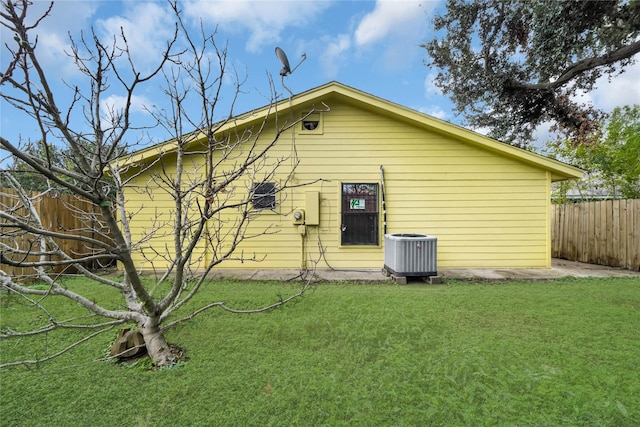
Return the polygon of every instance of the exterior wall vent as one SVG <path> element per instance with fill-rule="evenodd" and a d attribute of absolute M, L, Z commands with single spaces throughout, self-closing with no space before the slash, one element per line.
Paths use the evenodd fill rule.
<path fill-rule="evenodd" d="M 397 276 L 412 276 L 416 277 L 437 276 L 437 237 L 420 234 L 386 234 L 384 245 L 384 269 L 390 273 Z"/>

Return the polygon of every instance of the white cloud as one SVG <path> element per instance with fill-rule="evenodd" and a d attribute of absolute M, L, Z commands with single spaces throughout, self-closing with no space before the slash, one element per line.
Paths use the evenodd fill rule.
<path fill-rule="evenodd" d="M 623 73 L 612 78 L 610 83 L 607 77 L 601 77 L 597 82 L 597 88 L 589 94 L 588 99 L 592 100 L 596 107 L 608 112 L 612 111 L 615 107 L 640 103 L 640 57 L 637 63 L 627 68 Z"/>
<path fill-rule="evenodd" d="M 546 146 L 547 142 L 554 140 L 558 136 L 551 132 L 551 127 L 555 124 L 551 122 L 544 122 L 537 126 L 533 133 L 533 141 L 530 143 L 535 152 L 541 153 Z"/>
<path fill-rule="evenodd" d="M 438 106 L 431 106 L 427 107 L 422 107 L 417 110 L 425 114 L 442 120 L 446 120 L 446 119 L 449 115 L 449 113 L 447 112 L 442 108 Z"/>
<path fill-rule="evenodd" d="M 131 54 L 135 62 L 140 63 L 157 62 L 162 52 L 166 49 L 167 43 L 173 36 L 175 28 L 175 19 L 169 10 L 160 6 L 164 3 L 142 2 L 126 2 L 127 7 L 123 14 L 109 17 L 103 20 L 98 20 L 97 24 L 102 38 L 107 44 L 115 35 L 118 39 L 118 46 L 123 47 L 119 37 L 122 31 L 124 32 Z"/>
<path fill-rule="evenodd" d="M 70 30 L 76 37 L 79 30 L 87 27 L 89 23 L 94 16 L 98 7 L 98 3 L 83 1 L 55 2 L 48 16 L 41 21 L 31 35 L 31 42 L 35 41 L 35 35 L 38 39 L 37 52 L 39 61 L 44 68 L 55 67 L 57 74 L 61 77 L 67 77 L 71 74 L 77 73 L 77 69 L 65 53 L 70 51 L 70 43 L 68 35 Z M 36 1 L 28 7 L 27 22 L 30 26 L 45 13 L 49 6 L 49 2 Z M 5 27 L 0 25 L 0 38 L 9 42 L 15 36 Z M 2 49 L 2 62 L 8 61 L 8 53 L 6 49 Z"/>
<path fill-rule="evenodd" d="M 589 92 L 579 91 L 570 98 L 574 101 L 583 104 L 592 104 L 597 108 L 606 112 L 612 111 L 615 107 L 640 103 L 640 61 L 635 64 L 626 68 L 622 74 L 614 75 L 609 82 L 609 76 L 602 76 L 596 82 L 595 89 Z"/>
<path fill-rule="evenodd" d="M 65 36 L 69 30 L 74 31 L 87 26 L 91 21 L 97 11 L 99 6 L 99 2 L 83 1 L 57 1 L 54 4 L 49 17 L 44 19 L 38 27 L 47 32 L 54 32 Z M 49 2 L 35 1 L 29 8 L 29 14 L 33 17 L 39 16 L 49 7 Z"/>
<path fill-rule="evenodd" d="M 374 43 L 389 36 L 398 36 L 412 32 L 418 27 L 425 24 L 426 16 L 422 13 L 420 1 L 398 0 L 378 0 L 373 11 L 365 16 L 360 23 L 354 34 L 355 42 L 358 46 L 362 46 Z"/>
<path fill-rule="evenodd" d="M 39 36 L 37 51 L 39 60 L 46 68 L 55 67 L 57 76 L 66 79 L 73 75 L 78 76 L 80 72 L 72 59 L 66 54 L 71 52 L 71 44 L 68 36 L 62 33 L 46 33 Z"/>
<path fill-rule="evenodd" d="M 101 109 L 106 112 L 105 116 L 109 122 L 108 118 L 114 114 L 117 115 L 121 113 L 126 106 L 127 100 L 126 96 L 116 95 L 110 95 L 102 101 Z M 149 114 L 145 109 L 152 107 L 153 103 L 150 100 L 143 96 L 136 96 L 134 95 L 131 100 L 130 113 L 138 113 Z"/>
<path fill-rule="evenodd" d="M 418 46 L 423 42 L 429 30 L 428 15 L 436 6 L 438 2 L 424 2 L 409 0 L 378 0 L 375 4 L 374 10 L 362 18 L 354 33 L 354 44 L 360 49 L 375 49 L 377 58 L 377 66 L 387 70 L 396 71 L 412 66 L 418 57 L 422 57 L 424 50 Z"/>
<path fill-rule="evenodd" d="M 350 36 L 346 34 L 340 34 L 334 38 L 324 40 L 326 47 L 319 60 L 323 67 L 326 75 L 331 78 L 337 75 L 341 64 L 344 60 L 347 52 L 352 45 Z"/>
<path fill-rule="evenodd" d="M 185 12 L 190 17 L 200 19 L 212 26 L 218 26 L 227 31 L 249 31 L 250 35 L 246 44 L 246 49 L 251 52 L 258 52 L 265 46 L 270 46 L 281 40 L 281 33 L 288 27 L 303 27 L 314 19 L 317 14 L 329 7 L 331 3 L 327 1 L 282 1 L 278 2 L 268 1 L 251 1 L 247 0 L 225 1 L 194 0 L 185 3 Z"/>
<path fill-rule="evenodd" d="M 491 130 L 489 127 L 469 127 L 467 128 L 471 130 L 476 133 L 487 136 Z"/>
<path fill-rule="evenodd" d="M 435 84 L 435 80 L 437 75 L 437 73 L 433 71 L 430 71 L 425 78 L 424 81 L 425 96 L 428 97 L 432 95 L 442 96 L 442 90 Z"/>

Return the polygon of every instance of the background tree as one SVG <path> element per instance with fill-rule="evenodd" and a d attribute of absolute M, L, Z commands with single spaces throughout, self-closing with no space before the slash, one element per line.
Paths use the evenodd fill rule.
<path fill-rule="evenodd" d="M 587 147 L 582 145 L 576 146 L 566 139 L 549 142 L 547 146 L 547 154 L 553 157 L 575 165 L 587 171 L 586 175 L 582 180 L 563 182 L 558 186 L 554 188 L 554 199 L 561 202 L 568 200 L 569 195 L 579 196 L 583 201 L 592 198 L 616 198 L 633 199 L 640 198 L 640 105 L 617 107 L 607 119 L 602 121 L 601 130 L 594 146 Z"/>
<path fill-rule="evenodd" d="M 6 172 L 10 171 L 13 178 L 19 183 L 21 187 L 28 191 L 44 191 L 51 188 L 51 182 L 44 176 L 38 173 L 34 173 L 29 166 L 15 157 L 10 156 L 6 159 L 0 159 L 6 165 L 0 175 L 0 187 L 11 187 L 11 183 L 5 176 Z M 59 161 L 60 157 L 57 148 L 53 147 L 55 152 L 48 156 L 47 153 L 38 150 L 38 143 L 34 144 L 28 144 L 22 147 L 23 151 L 29 152 L 32 156 L 41 158 L 49 161 L 59 167 L 64 165 Z"/>
<path fill-rule="evenodd" d="M 64 188 L 57 186 L 49 180 L 46 176 L 34 171 L 30 166 L 14 156 L 10 156 L 6 160 L 6 164 L 0 177 L 0 186 L 5 187 L 11 187 L 11 183 L 4 177 L 5 173 L 10 173 L 25 191 L 30 191 L 43 192 L 50 189 L 52 190 L 65 192 Z M 49 144 L 43 144 L 42 140 L 33 143 L 29 142 L 22 144 L 21 149 L 33 157 L 45 160 L 50 166 L 54 166 L 61 169 L 74 169 L 73 153 L 63 152 L 58 146 Z M 63 174 L 58 177 L 63 180 L 69 180 Z"/>
<path fill-rule="evenodd" d="M 247 226 L 256 216 L 249 191 L 241 191 L 254 179 L 278 173 L 282 183 L 278 190 L 284 192 L 296 162 L 272 154 L 281 134 L 298 122 L 278 123 L 274 138 L 258 149 L 255 144 L 266 122 L 274 116 L 269 113 L 259 128 L 228 134 L 223 141 L 217 139 L 216 130 L 232 121 L 233 102 L 241 92 L 241 80 L 226 70 L 227 51 L 216 46 L 214 34 L 207 34 L 202 26 L 198 34 L 189 34 L 176 1 L 168 4 L 175 17 L 174 33 L 153 66 L 137 67 L 124 31 L 103 42 L 94 31 L 71 42 L 69 55 L 82 75 L 82 83 L 67 85 L 68 93 L 52 91 L 55 70 L 46 69 L 39 59 L 38 38 L 33 36 L 38 24 L 47 17 L 53 5 L 41 17 L 29 17 L 29 0 L 2 1 L 1 23 L 16 36 L 4 45 L 12 56 L 0 77 L 0 95 L 7 105 L 28 116 L 40 131 L 38 150 L 29 150 L 22 141 L 10 141 L 0 136 L 0 145 L 22 169 L 39 176 L 67 192 L 91 202 L 91 209 L 73 212 L 86 224 L 99 224 L 108 231 L 108 240 L 93 238 L 77 230 L 55 231 L 42 222 L 33 202 L 39 194 L 27 193 L 9 169 L 4 171 L 4 185 L 12 190 L 6 194 L 0 207 L 0 230 L 5 238 L 0 243 L 1 267 L 14 266 L 32 268 L 32 277 L 44 283 L 46 288 L 26 286 L 0 269 L 0 286 L 7 292 L 18 295 L 41 310 L 48 323 L 30 331 L 2 330 L 1 337 L 6 339 L 66 328 L 89 330 L 85 337 L 67 348 L 122 324 L 133 324 L 141 332 L 150 356 L 157 366 L 174 363 L 174 356 L 164 334 L 166 328 L 213 307 L 239 312 L 267 310 L 303 294 L 306 284 L 289 298 L 281 297 L 270 306 L 251 310 L 233 310 L 221 302 L 212 302 L 200 307 L 192 307 L 193 298 L 207 281 L 207 274 L 223 260 L 231 258 L 238 245 L 246 238 Z M 169 267 L 158 273 L 158 280 L 143 279 L 133 257 L 142 242 L 133 240 L 129 220 L 137 214 L 128 210 L 124 190 L 128 179 L 148 171 L 155 166 L 153 179 L 163 184 L 160 191 L 166 191 L 174 204 L 167 223 L 167 216 L 149 220 L 166 221 L 140 239 L 152 239 L 155 232 L 165 236 L 169 229 L 173 242 Z M 168 107 L 148 109 L 155 122 L 175 144 L 175 154 L 134 171 L 122 167 L 118 157 L 141 142 L 141 126 L 132 122 L 133 99 L 146 88 L 156 90 L 160 85 Z M 118 291 L 121 300 L 103 305 L 65 286 L 57 276 L 47 274 L 52 266 L 72 266 L 97 285 L 110 287 Z M 42 306 L 42 299 L 61 295 L 84 307 L 98 319 L 92 324 L 55 318 Z M 96 258 L 118 261 L 123 275 L 118 278 L 97 275 L 83 266 L 84 262 Z M 235 82 L 234 90 L 226 97 L 231 99 L 231 112 L 220 115 L 216 107 L 224 86 L 223 79 Z M 66 240 L 79 241 L 99 251 L 85 254 L 69 254 L 59 242 Z M 218 249 L 204 267 L 196 248 L 217 243 Z M 105 105 L 103 99 L 114 92 L 126 100 L 121 108 Z M 194 135 L 200 135 L 202 142 L 195 153 L 188 147 Z M 52 159 L 53 153 L 66 153 L 64 166 Z M 226 222 L 216 220 L 224 211 L 236 218 Z M 12 243 L 21 238 L 30 242 L 28 249 Z M 236 166 L 233 171 L 219 169 L 228 160 Z M 272 103 L 278 98 L 269 79 Z M 189 160 L 194 156 L 204 160 L 200 166 Z M 3 366 L 27 363 L 18 360 Z"/>
<path fill-rule="evenodd" d="M 635 61 L 634 57 L 640 50 L 640 2 L 623 0 L 603 1 L 532 0 L 516 1 L 486 0 L 482 1 L 448 0 L 446 13 L 434 17 L 435 30 L 439 31 L 438 36 L 422 45 L 431 57 L 427 65 L 435 67 L 439 70 L 434 83 L 452 99 L 456 110 L 464 115 L 469 125 L 478 128 L 489 128 L 491 136 L 515 145 L 526 145 L 531 139 L 532 133 L 541 122 L 553 122 L 556 130 L 561 131 L 575 143 L 588 143 L 601 115 L 592 105 L 581 104 L 573 99 L 574 94 L 594 90 L 597 79 L 602 76 L 614 77 Z"/>

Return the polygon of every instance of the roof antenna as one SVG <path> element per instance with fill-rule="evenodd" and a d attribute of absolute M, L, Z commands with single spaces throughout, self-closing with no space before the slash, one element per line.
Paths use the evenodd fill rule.
<path fill-rule="evenodd" d="M 280 71 L 280 75 L 282 79 L 282 83 L 283 87 L 287 89 L 293 97 L 292 91 L 284 84 L 284 78 L 288 75 L 293 73 L 306 59 L 306 53 L 303 53 L 301 61 L 292 69 L 291 69 L 289 61 L 283 49 L 276 47 L 275 49 L 275 53 L 278 59 L 281 63 L 283 67 Z"/>

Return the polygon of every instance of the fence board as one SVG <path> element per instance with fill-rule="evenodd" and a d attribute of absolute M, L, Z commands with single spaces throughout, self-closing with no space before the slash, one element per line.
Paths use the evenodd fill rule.
<path fill-rule="evenodd" d="M 640 271 L 640 199 L 638 200 L 611 200 L 559 205 L 553 205 L 551 222 L 552 236 L 552 257 L 624 268 Z"/>
<path fill-rule="evenodd" d="M 589 243 L 589 230 L 590 212 L 589 207 L 583 204 L 577 206 L 579 219 L 584 217 L 587 220 L 578 221 L 578 242 L 579 240 L 577 260 L 582 262 L 586 262 L 586 251 L 588 247 Z"/>

